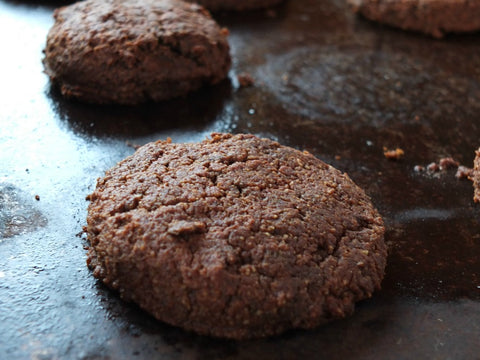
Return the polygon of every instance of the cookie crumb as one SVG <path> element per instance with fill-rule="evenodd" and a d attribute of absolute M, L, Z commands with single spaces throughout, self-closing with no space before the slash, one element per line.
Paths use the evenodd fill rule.
<path fill-rule="evenodd" d="M 472 180 L 473 175 L 473 169 L 462 165 L 451 157 L 445 157 L 436 162 L 432 162 L 425 166 L 417 165 L 413 168 L 416 173 L 420 173 L 425 171 L 429 174 L 434 175 L 438 177 L 444 174 L 449 170 L 456 169 L 455 178 L 459 180 L 464 179 Z"/>
<path fill-rule="evenodd" d="M 440 170 L 452 169 L 453 168 L 458 168 L 460 164 L 451 157 L 447 157 L 439 160 L 439 164 Z"/>
<path fill-rule="evenodd" d="M 237 77 L 240 87 L 249 87 L 254 85 L 254 80 L 252 76 L 249 73 L 243 72 L 239 74 L 238 73 Z"/>
<path fill-rule="evenodd" d="M 440 167 L 439 166 L 436 162 L 433 162 L 427 165 L 427 170 L 430 172 L 436 172 L 440 171 Z"/>
<path fill-rule="evenodd" d="M 142 146 L 140 145 L 131 143 L 130 141 L 126 141 L 126 144 L 127 146 L 132 148 L 136 150 Z"/>
<path fill-rule="evenodd" d="M 458 166 L 455 176 L 458 179 L 470 179 L 473 175 L 473 170 L 474 169 L 472 169 L 462 165 Z"/>
<path fill-rule="evenodd" d="M 397 148 L 393 150 L 389 150 L 386 148 L 384 148 L 384 156 L 389 160 L 399 160 L 404 156 L 404 152 L 401 148 Z"/>
<path fill-rule="evenodd" d="M 221 36 L 222 35 L 226 37 L 228 37 L 230 34 L 230 32 L 228 28 L 224 27 L 220 29 Z"/>

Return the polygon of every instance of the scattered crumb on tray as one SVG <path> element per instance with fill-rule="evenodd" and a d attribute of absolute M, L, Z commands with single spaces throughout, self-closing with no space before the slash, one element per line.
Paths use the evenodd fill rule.
<path fill-rule="evenodd" d="M 432 172 L 436 172 L 440 171 L 440 166 L 435 162 L 431 162 L 433 163 L 428 164 L 426 168 L 427 168 L 427 171 Z"/>
<path fill-rule="evenodd" d="M 445 157 L 436 162 L 432 162 L 425 166 L 421 165 L 415 165 L 413 170 L 417 173 L 425 172 L 429 174 L 433 174 L 437 173 L 437 176 L 449 170 L 456 170 L 455 177 L 458 179 L 470 179 L 473 173 L 473 169 L 462 165 L 451 157 Z"/>
<path fill-rule="evenodd" d="M 473 169 L 462 165 L 461 165 L 459 166 L 458 167 L 455 176 L 458 179 L 469 179 L 472 177 L 473 173 Z"/>
<path fill-rule="evenodd" d="M 254 80 L 252 76 L 249 73 L 243 72 L 239 74 L 238 73 L 237 77 L 240 87 L 248 87 L 253 86 L 255 81 Z"/>
<path fill-rule="evenodd" d="M 440 170 L 458 168 L 460 164 L 452 158 L 451 157 L 447 157 L 439 160 L 439 164 Z"/>
<path fill-rule="evenodd" d="M 131 143 L 130 141 L 126 141 L 126 144 L 127 146 L 132 148 L 136 150 L 140 147 L 142 146 L 140 145 Z"/>
<path fill-rule="evenodd" d="M 398 160 L 402 158 L 404 156 L 404 152 L 401 148 L 397 148 L 393 150 L 390 150 L 386 148 L 384 148 L 384 156 L 389 160 Z"/>
<path fill-rule="evenodd" d="M 228 28 L 224 27 L 220 29 L 220 33 L 225 36 L 229 36 L 230 34 L 230 32 Z"/>

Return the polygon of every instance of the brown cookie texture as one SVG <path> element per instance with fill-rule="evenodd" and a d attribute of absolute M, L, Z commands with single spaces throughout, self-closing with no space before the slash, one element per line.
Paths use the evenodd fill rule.
<path fill-rule="evenodd" d="M 310 154 L 252 135 L 240 134 L 236 135 L 215 133 L 203 142 L 186 144 L 161 141 L 147 144 L 106 172 L 105 176 L 98 179 L 95 191 L 90 195 L 86 230 L 90 244 L 87 263 L 93 271 L 93 275 L 118 292 L 123 299 L 134 302 L 161 321 L 204 335 L 237 339 L 259 338 L 277 334 L 293 328 L 308 329 L 351 314 L 357 301 L 368 298 L 380 287 L 386 263 L 383 220 L 367 195 L 348 176 Z"/>
<path fill-rule="evenodd" d="M 86 0 L 56 9 L 54 13 L 55 22 L 48 34 L 43 61 L 45 72 L 60 89 L 64 96 L 87 102 L 98 103 L 136 104 L 148 101 L 159 101 L 184 95 L 205 85 L 218 83 L 227 76 L 231 63 L 226 29 L 221 29 L 206 9 L 198 5 L 176 0 Z"/>
<path fill-rule="evenodd" d="M 195 2 L 204 6 L 212 11 L 218 11 L 222 10 L 231 11 L 239 11 L 250 10 L 269 7 L 276 5 L 282 2 L 284 0 L 187 0 L 191 2 Z"/>
<path fill-rule="evenodd" d="M 354 10 L 371 20 L 406 30 L 421 32 L 437 38 L 441 38 L 447 33 L 458 33 L 471 32 L 480 30 L 480 2 L 469 0 L 348 0 L 351 5 L 353 5 Z"/>
<path fill-rule="evenodd" d="M 480 148 L 476 150 L 475 154 L 474 165 L 473 170 L 471 174 L 471 178 L 473 182 L 474 192 L 474 200 L 476 203 L 480 202 Z"/>

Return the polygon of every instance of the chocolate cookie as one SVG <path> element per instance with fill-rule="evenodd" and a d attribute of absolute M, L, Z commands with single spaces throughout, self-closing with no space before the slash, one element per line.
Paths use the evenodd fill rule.
<path fill-rule="evenodd" d="M 207 8 L 212 11 L 227 10 L 239 11 L 256 9 L 263 8 L 275 5 L 283 1 L 284 0 L 187 0 L 189 1 L 199 3 Z"/>
<path fill-rule="evenodd" d="M 474 201 L 478 203 L 479 201 L 480 203 L 480 148 L 476 150 L 475 154 L 474 165 L 473 170 L 471 174 L 471 179 L 473 180 L 474 192 Z"/>
<path fill-rule="evenodd" d="M 226 29 L 222 30 L 202 6 L 177 0 L 107 0 L 101 1 L 87 0 L 57 9 L 54 13 L 55 22 L 48 34 L 44 60 L 45 71 L 54 83 L 58 84 L 63 95 L 94 103 L 108 103 L 135 104 L 150 100 L 158 101 L 182 95 L 199 88 L 205 84 L 214 84 L 225 78 L 231 63 Z"/>
<path fill-rule="evenodd" d="M 383 240 L 384 228 L 382 220 L 365 193 L 344 174 L 307 153 L 250 135 L 212 134 L 212 138 L 196 144 L 175 144 L 168 141 L 149 143 L 115 166 L 99 179 L 95 191 L 88 197 L 90 201 L 86 228 L 90 245 L 87 261 L 95 276 L 120 293 L 122 298 L 133 301 L 160 320 L 201 334 L 239 339 L 269 336 L 293 328 L 313 328 L 330 320 L 345 317 L 353 312 L 355 302 L 370 297 L 380 286 L 386 262 L 386 247 Z"/>
<path fill-rule="evenodd" d="M 468 32 L 480 30 L 480 2 L 468 0 L 348 0 L 354 7 L 355 11 L 357 11 L 368 19 L 406 30 L 418 31 L 425 33 L 437 38 L 443 37 L 445 33 L 455 33 Z"/>

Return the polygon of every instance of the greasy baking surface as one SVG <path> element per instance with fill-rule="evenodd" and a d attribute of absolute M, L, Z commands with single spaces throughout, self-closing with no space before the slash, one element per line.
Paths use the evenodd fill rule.
<path fill-rule="evenodd" d="M 450 36 L 441 41 L 369 23 L 352 15 L 342 0 L 291 0 L 272 11 L 216 16 L 221 24 L 230 28 L 233 64 L 230 80 L 186 98 L 137 108 L 88 106 L 65 100 L 49 86 L 47 75 L 42 73 L 41 53 L 56 4 L 1 0 L 0 5 L 0 37 L 2 44 L 0 99 L 0 295 L 2 332 L 0 352 L 9 358 L 150 359 L 154 355 L 168 359 L 228 358 L 233 359 L 316 357 L 320 353 L 331 359 L 426 358 L 477 358 L 480 333 L 480 229 L 478 204 L 474 204 L 472 182 L 455 178 L 453 169 L 432 174 L 415 172 L 413 168 L 449 156 L 471 168 L 480 137 L 480 35 Z M 85 239 L 79 234 L 85 224 L 87 202 L 84 197 L 93 190 L 96 178 L 134 150 L 127 143 L 140 144 L 170 136 L 175 142 L 200 140 L 213 131 L 248 132 L 278 140 L 283 144 L 306 150 L 350 175 L 371 197 L 386 222 L 386 238 L 390 251 L 383 288 L 370 300 L 360 303 L 353 317 L 310 331 L 293 331 L 276 338 L 241 343 L 215 340 L 187 333 L 158 322 L 100 285 L 86 268 Z M 238 88 L 236 74 L 248 71 L 256 81 L 253 87 Z M 403 148 L 404 156 L 399 161 L 386 160 L 383 149 Z"/>

